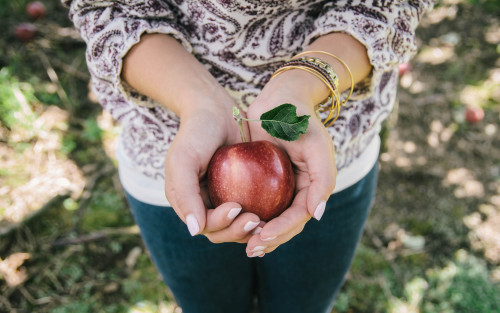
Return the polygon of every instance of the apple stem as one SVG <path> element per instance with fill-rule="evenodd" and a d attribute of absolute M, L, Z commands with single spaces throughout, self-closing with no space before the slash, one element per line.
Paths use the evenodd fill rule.
<path fill-rule="evenodd" d="M 242 139 L 242 142 L 246 142 L 245 134 L 244 133 L 242 123 L 243 118 L 241 115 L 240 111 L 237 107 L 233 107 L 233 116 L 234 118 L 237 122 L 239 127 L 241 139 Z"/>

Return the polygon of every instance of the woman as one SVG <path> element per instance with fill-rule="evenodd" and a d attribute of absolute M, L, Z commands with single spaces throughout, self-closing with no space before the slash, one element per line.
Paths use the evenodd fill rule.
<path fill-rule="evenodd" d="M 374 196 L 380 140 L 378 134 L 382 122 L 389 113 L 395 100 L 397 81 L 397 65 L 407 61 L 416 51 L 414 31 L 423 13 L 432 6 L 431 1 L 284 1 L 222 0 L 212 1 L 154 0 L 119 2 L 99 0 L 66 0 L 71 18 L 88 45 L 86 54 L 94 90 L 102 104 L 122 125 L 117 153 L 120 177 L 137 224 L 155 263 L 184 312 L 249 312 L 256 298 L 260 312 L 329 312 L 350 265 Z M 251 123 L 244 129 L 251 140 L 270 140 L 288 152 L 296 173 L 296 192 L 291 206 L 281 215 L 266 223 L 253 213 L 242 212 L 239 203 L 225 203 L 213 209 L 207 199 L 205 174 L 211 157 L 219 147 L 240 142 L 239 130 L 232 117 L 232 106 L 239 105 L 251 119 L 283 103 L 295 104 L 298 114 L 312 115 L 307 132 L 296 141 L 287 142 L 273 138 L 261 129 L 259 123 Z M 322 120 L 328 113 L 316 116 L 314 107 L 335 90 L 346 91 L 352 87 L 355 91 L 332 126 L 324 127 Z M 332 71 L 324 73 L 318 68 L 309 71 L 289 66 L 299 53 L 316 60 Z M 269 79 L 281 65 L 287 70 Z M 329 81 L 336 75 L 340 82 L 335 86 Z"/>

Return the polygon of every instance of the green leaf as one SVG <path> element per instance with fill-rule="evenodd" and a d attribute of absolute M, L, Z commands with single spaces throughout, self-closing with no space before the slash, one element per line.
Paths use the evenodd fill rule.
<path fill-rule="evenodd" d="M 305 133 L 307 131 L 309 115 L 297 116 L 295 106 L 289 103 L 285 103 L 267 112 L 263 113 L 260 117 L 261 125 L 271 136 L 288 141 L 293 141 L 298 139 L 300 135 Z"/>

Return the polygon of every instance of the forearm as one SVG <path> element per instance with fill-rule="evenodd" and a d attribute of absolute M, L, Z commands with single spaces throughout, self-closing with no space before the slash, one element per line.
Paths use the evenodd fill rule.
<path fill-rule="evenodd" d="M 353 77 L 354 84 L 358 83 L 368 76 L 371 70 L 371 65 L 368 58 L 366 49 L 361 43 L 351 36 L 343 33 L 332 33 L 321 37 L 314 41 L 304 52 L 311 51 L 324 51 L 332 54 L 338 57 L 348 65 Z M 297 69 L 298 70 L 288 70 L 279 75 L 269 82 L 265 89 L 265 92 L 271 92 L 279 88 L 285 88 L 291 91 L 295 91 L 302 94 L 302 96 L 314 105 L 326 98 L 329 94 L 329 90 L 323 82 L 308 72 Z M 351 87 L 351 79 L 349 74 L 345 67 L 336 59 L 328 55 L 316 53 L 306 53 L 307 56 L 317 57 L 331 65 L 339 78 L 339 90 L 343 91 Z"/>
<path fill-rule="evenodd" d="M 362 44 L 353 37 L 349 35 L 341 33 L 333 33 L 320 37 L 315 41 L 304 51 L 323 51 L 328 52 L 338 57 L 347 64 L 353 76 L 354 84 L 358 83 L 368 76 L 371 70 L 371 65 L 369 61 L 366 49 Z M 345 67 L 336 59 L 330 56 L 323 54 L 311 53 L 307 56 L 313 56 L 318 57 L 331 65 L 339 77 L 339 86 L 340 92 L 350 88 L 350 79 L 349 74 Z"/>
<path fill-rule="evenodd" d="M 227 96 L 216 80 L 195 57 L 185 50 L 183 46 L 170 36 L 162 34 L 150 34 L 142 36 L 141 41 L 130 50 L 124 60 L 122 72 L 122 78 L 131 86 L 139 92 L 155 100 L 164 105 L 181 117 L 197 109 L 201 106 L 207 106 L 206 100 L 211 101 L 210 105 L 219 106 L 226 102 Z"/>

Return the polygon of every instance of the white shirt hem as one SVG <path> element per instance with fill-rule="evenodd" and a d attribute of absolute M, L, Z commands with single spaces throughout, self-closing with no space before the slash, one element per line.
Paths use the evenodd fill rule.
<path fill-rule="evenodd" d="M 120 148 L 119 144 L 116 152 L 119 166 L 118 167 L 119 176 L 124 189 L 133 197 L 142 202 L 159 206 L 171 206 L 165 195 L 164 188 L 164 182 L 161 180 L 156 180 L 146 176 L 129 164 L 131 164 L 126 158 Z M 340 170 L 337 175 L 336 184 L 333 194 L 337 193 L 353 185 L 367 175 L 377 161 L 380 149 L 380 137 L 376 136 L 361 155 L 348 166 Z"/>

